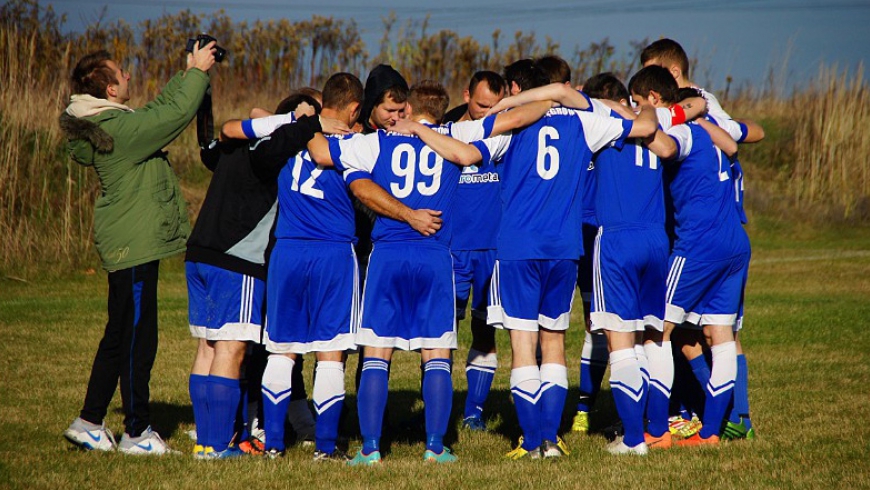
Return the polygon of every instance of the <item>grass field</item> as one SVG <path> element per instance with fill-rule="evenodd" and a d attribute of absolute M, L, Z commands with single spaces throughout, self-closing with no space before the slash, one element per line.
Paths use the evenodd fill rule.
<path fill-rule="evenodd" d="M 71 451 L 61 434 L 80 408 L 91 361 L 105 321 L 106 282 L 104 273 L 74 275 L 61 280 L 18 281 L 0 277 L 0 366 L 0 488 L 291 488 L 372 488 L 379 484 L 395 488 L 641 488 L 868 488 L 870 480 L 870 356 L 870 229 L 843 229 L 814 233 L 760 220 L 752 233 L 754 252 L 747 297 L 744 343 L 750 366 L 750 396 L 754 422 L 761 438 L 724 444 L 718 449 L 676 449 L 639 458 L 616 458 L 604 452 L 604 436 L 565 434 L 573 454 L 560 460 L 510 462 L 502 458 L 518 434 L 509 398 L 507 336 L 500 332 L 500 363 L 489 408 L 491 433 L 479 434 L 451 429 L 447 440 L 461 460 L 453 466 L 426 465 L 419 461 L 423 448 L 422 436 L 407 433 L 391 441 L 382 467 L 358 469 L 310 462 L 310 451 L 295 447 L 281 460 L 194 461 L 188 454 L 149 459 Z M 185 433 L 194 426 L 186 382 L 195 347 L 186 327 L 186 293 L 180 259 L 163 262 L 160 292 L 160 348 L 152 379 L 153 424 L 173 447 L 188 453 L 192 446 Z M 391 380 L 390 415 L 396 424 L 423 409 L 419 397 L 419 355 L 404 353 L 395 358 Z M 463 363 L 470 335 L 465 321 L 456 358 L 454 412 L 460 410 L 465 394 Z M 568 339 L 571 384 L 576 387 L 582 336 L 578 306 Z M 593 429 L 601 429 L 616 419 L 606 386 L 592 417 Z M 107 422 L 116 433 L 122 430 L 119 396 L 114 399 Z M 348 403 L 355 403 L 352 383 L 356 363 L 353 357 L 348 370 Z M 577 390 L 570 391 L 565 420 L 570 422 Z"/>

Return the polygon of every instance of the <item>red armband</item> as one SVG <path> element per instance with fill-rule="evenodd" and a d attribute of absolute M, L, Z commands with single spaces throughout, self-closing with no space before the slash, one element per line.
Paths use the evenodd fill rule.
<path fill-rule="evenodd" d="M 677 125 L 686 122 L 686 115 L 684 109 L 678 104 L 674 104 L 670 109 L 671 114 L 672 118 L 672 125 Z"/>

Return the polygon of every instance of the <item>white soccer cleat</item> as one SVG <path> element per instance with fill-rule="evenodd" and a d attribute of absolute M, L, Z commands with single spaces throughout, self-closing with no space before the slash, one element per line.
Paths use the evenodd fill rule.
<path fill-rule="evenodd" d="M 153 431 L 150 426 L 138 437 L 131 437 L 125 433 L 118 446 L 118 451 L 126 454 L 137 455 L 150 455 L 181 454 L 169 448 L 157 432 Z"/>
<path fill-rule="evenodd" d="M 98 425 L 87 422 L 79 417 L 75 419 L 63 434 L 68 441 L 78 447 L 86 450 L 109 451 L 115 450 L 116 444 L 113 434 L 104 424 Z"/>
<path fill-rule="evenodd" d="M 642 442 L 635 446 L 626 446 L 622 437 L 621 437 L 607 444 L 606 448 L 609 453 L 616 455 L 634 455 L 643 456 L 648 454 L 649 450 L 645 442 Z"/>

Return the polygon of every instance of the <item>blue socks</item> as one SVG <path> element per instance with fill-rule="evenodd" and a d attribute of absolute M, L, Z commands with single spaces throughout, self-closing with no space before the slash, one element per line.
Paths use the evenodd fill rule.
<path fill-rule="evenodd" d="M 610 380 L 611 390 L 618 413 L 625 429 L 624 442 L 627 446 L 632 447 L 644 442 L 644 408 L 643 404 L 645 385 L 634 348 L 615 351 L 610 354 L 611 375 Z"/>
<path fill-rule="evenodd" d="M 196 443 L 200 445 L 210 445 L 208 438 L 209 436 L 209 425 L 207 391 L 207 386 L 208 376 L 191 374 L 189 378 L 189 391 L 193 409 L 195 426 L 197 435 L 197 439 Z"/>
<path fill-rule="evenodd" d="M 331 454 L 335 451 L 339 425 L 345 397 L 344 370 L 344 363 L 335 361 L 319 361 L 317 365 L 313 393 L 313 401 L 317 416 L 315 428 L 315 440 L 316 450 Z"/>
<path fill-rule="evenodd" d="M 444 449 L 442 440 L 447 429 L 452 407 L 453 387 L 451 373 L 451 359 L 437 358 L 430 360 L 424 364 L 424 376 L 422 389 L 425 411 L 426 430 L 427 434 L 426 449 L 438 454 L 442 453 Z"/>
<path fill-rule="evenodd" d="M 263 427 L 266 433 L 265 450 L 275 449 L 282 452 L 285 448 L 284 435 L 285 419 L 290 400 L 292 379 L 291 374 L 295 362 L 285 355 L 277 354 L 271 354 L 263 374 L 261 391 L 264 419 Z"/>
<path fill-rule="evenodd" d="M 487 353 L 471 349 L 468 354 L 466 366 L 466 374 L 468 389 L 464 412 L 464 417 L 482 417 L 483 406 L 490 392 L 494 376 L 498 365 L 496 353 Z"/>
<path fill-rule="evenodd" d="M 540 406 L 541 420 L 540 425 L 542 439 L 556 442 L 559 428 L 564 409 L 568 386 L 567 369 L 563 364 L 547 363 L 540 366 L 541 387 Z"/>
<path fill-rule="evenodd" d="M 384 413 L 388 396 L 389 361 L 377 358 L 364 358 L 358 393 L 358 412 L 361 434 L 363 438 L 363 447 L 362 452 L 367 455 L 379 450 L 379 443 L 381 437 Z"/>
<path fill-rule="evenodd" d="M 227 449 L 233 435 L 237 409 L 239 405 L 241 393 L 239 380 L 215 376 L 208 376 L 207 391 L 210 434 L 208 438 L 210 445 L 218 452 Z"/>
<path fill-rule="evenodd" d="M 541 374 L 537 365 L 517 367 L 511 370 L 510 385 L 518 420 L 524 436 L 522 447 L 527 450 L 538 448 L 542 442 L 539 401 L 541 396 Z"/>
<path fill-rule="evenodd" d="M 748 380 L 747 362 L 745 355 L 739 354 L 736 359 L 737 361 L 737 373 L 735 382 L 733 408 L 729 417 L 729 421 L 738 424 L 743 420 L 747 430 L 753 427 L 749 417 Z"/>
<path fill-rule="evenodd" d="M 705 408 L 700 436 L 705 439 L 718 434 L 728 406 L 732 400 L 737 368 L 736 353 L 736 343 L 732 341 L 712 346 L 712 367 L 710 379 L 706 387 L 706 397 Z"/>
<path fill-rule="evenodd" d="M 608 355 L 607 340 L 605 335 L 586 332 L 581 354 L 579 397 L 576 411 L 590 412 L 601 386 L 608 362 Z"/>
<path fill-rule="evenodd" d="M 647 408 L 647 417 L 648 421 L 647 431 L 653 436 L 659 437 L 668 430 L 668 414 L 669 404 L 674 377 L 674 361 L 670 341 L 660 343 L 650 342 L 645 343 L 644 347 L 649 363 L 649 390 Z"/>

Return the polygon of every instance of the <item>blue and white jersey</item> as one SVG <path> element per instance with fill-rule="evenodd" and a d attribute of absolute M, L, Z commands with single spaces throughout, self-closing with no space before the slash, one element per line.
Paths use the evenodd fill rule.
<path fill-rule="evenodd" d="M 294 113 L 288 113 L 286 114 L 281 114 L 260 118 L 243 120 L 241 124 L 245 136 L 250 139 L 255 139 L 264 137 L 270 134 L 279 127 L 286 124 L 294 123 L 296 120 Z"/>
<path fill-rule="evenodd" d="M 735 155 L 730 161 L 730 165 L 731 179 L 733 183 L 735 200 L 741 223 L 746 224 L 748 220 L 745 211 L 743 204 L 744 180 L 744 175 L 741 166 Z M 714 124 L 725 130 L 738 143 L 743 142 L 747 136 L 748 129 L 746 125 L 732 119 L 723 119 L 708 114 L 707 119 Z M 719 156 L 723 159 L 728 159 L 727 155 L 719 149 Z"/>
<path fill-rule="evenodd" d="M 665 221 L 665 209 L 662 173 L 662 163 L 656 155 L 642 144 L 641 139 L 627 139 L 622 147 L 606 147 L 597 153 L 594 160 L 595 172 L 597 185 L 595 209 L 599 225 L 609 229 L 627 226 L 645 228 L 663 228 Z M 661 128 L 670 129 L 673 117 L 667 109 L 656 110 Z M 621 119 L 619 114 L 593 100 L 593 109 L 597 114 L 604 113 Z"/>
<path fill-rule="evenodd" d="M 443 227 L 436 233 L 428 237 L 422 235 L 405 223 L 378 215 L 372 234 L 373 241 L 433 241 L 447 247 L 451 246 L 454 196 L 459 183 L 461 171 L 459 166 L 442 158 L 417 137 L 380 130 L 374 133 L 350 139 L 330 141 L 330 151 L 335 165 L 340 171 L 359 170 L 348 175 L 348 182 L 360 178 L 370 178 L 401 202 L 412 209 L 428 209 L 442 211 Z M 442 126 L 430 126 L 436 131 L 464 141 L 486 137 L 491 130 L 492 120 L 485 125 L 483 121 L 470 121 Z"/>
<path fill-rule="evenodd" d="M 348 242 L 355 242 L 355 223 L 352 203 L 342 174 L 334 168 L 323 167 L 313 163 L 307 149 L 291 158 L 281 170 L 278 179 L 278 205 L 279 209 L 275 234 L 277 239 L 317 240 Z M 339 141 L 348 137 L 327 135 L 329 141 Z"/>
<path fill-rule="evenodd" d="M 473 143 L 480 149 L 484 159 L 504 159 L 502 190 L 502 218 L 498 240 L 498 256 L 499 260 L 560 259 L 575 260 L 583 254 L 581 227 L 583 208 L 583 191 L 593 153 L 614 142 L 619 146 L 631 130 L 633 122 L 599 116 L 591 113 L 558 107 L 551 109 L 538 121 L 520 131 Z"/>
<path fill-rule="evenodd" d="M 452 250 L 491 250 L 496 248 L 498 229 L 501 217 L 501 206 L 500 195 L 501 187 L 500 166 L 490 160 L 479 164 L 463 168 L 454 200 Z"/>
<path fill-rule="evenodd" d="M 707 113 L 719 120 L 732 120 L 732 118 L 722 107 L 716 96 L 712 93 L 700 87 L 695 86 L 694 88 L 699 91 L 701 95 L 707 102 Z"/>
<path fill-rule="evenodd" d="M 703 260 L 723 260 L 749 251 L 749 242 L 740 222 L 734 202 L 734 190 L 730 180 L 730 170 L 728 162 L 720 159 L 708 133 L 695 123 L 677 125 L 666 132 L 677 144 L 676 171 L 669 185 L 675 211 L 675 230 L 676 238 L 673 254 Z"/>

